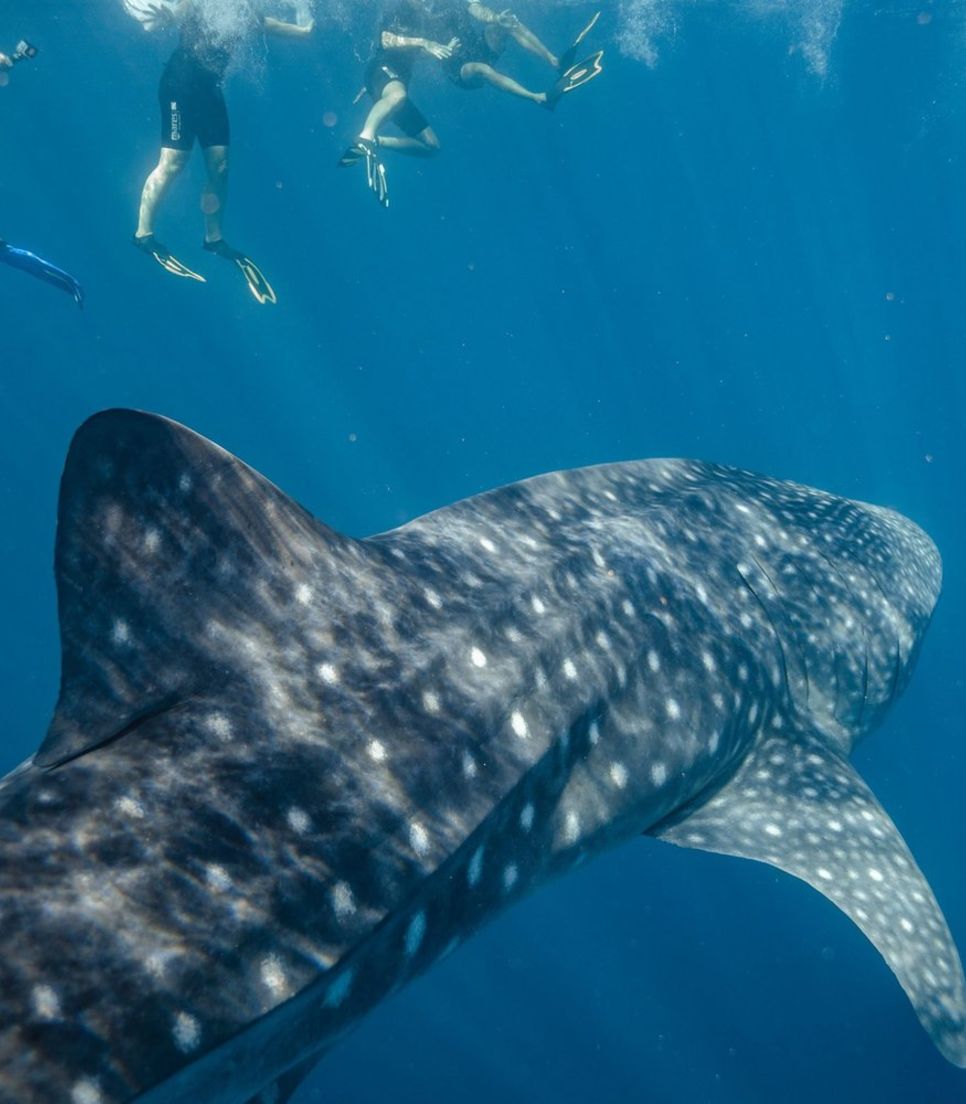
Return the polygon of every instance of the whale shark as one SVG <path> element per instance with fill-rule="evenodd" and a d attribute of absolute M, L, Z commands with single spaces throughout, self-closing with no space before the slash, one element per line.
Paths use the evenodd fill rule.
<path fill-rule="evenodd" d="M 513 902 L 607 848 L 638 836 L 767 863 L 810 884 L 853 920 L 891 967 L 926 1031 L 949 1061 L 966 1067 L 966 1003 L 961 960 L 935 897 L 896 827 L 849 761 L 854 744 L 876 727 L 909 679 L 941 588 L 941 559 L 929 536 L 898 512 L 734 468 L 685 459 L 624 462 L 542 475 L 446 506 L 390 532 L 357 540 L 328 528 L 245 463 L 189 429 L 157 415 L 113 409 L 93 416 L 75 434 L 62 475 L 54 556 L 62 656 L 59 696 L 49 730 L 34 755 L 0 782 L 0 1104 L 174 1104 L 279 1104 L 289 1099 L 315 1063 L 375 1005 L 446 955 Z"/>

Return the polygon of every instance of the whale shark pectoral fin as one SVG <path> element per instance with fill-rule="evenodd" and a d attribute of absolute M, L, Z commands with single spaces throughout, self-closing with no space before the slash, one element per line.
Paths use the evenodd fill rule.
<path fill-rule="evenodd" d="M 894 824 L 848 760 L 813 734 L 796 734 L 795 743 L 783 737 L 765 739 L 745 760 L 735 775 L 706 803 L 667 820 L 647 833 L 681 846 L 753 859 L 771 864 L 811 884 L 850 917 L 883 956 L 909 998 L 923 1026 L 945 1057 L 958 1066 L 966 1067 L 966 988 L 958 952 L 936 899 Z"/>
<path fill-rule="evenodd" d="M 314 1054 L 308 1059 L 300 1063 L 282 1075 L 248 1101 L 247 1104 L 286 1104 L 296 1092 L 318 1063 L 320 1059 L 319 1054 Z"/>

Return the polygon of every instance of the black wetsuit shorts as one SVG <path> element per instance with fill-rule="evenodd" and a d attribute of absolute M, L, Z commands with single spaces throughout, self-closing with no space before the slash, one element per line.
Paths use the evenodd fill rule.
<path fill-rule="evenodd" d="M 391 117 L 391 121 L 405 134 L 411 137 L 417 137 L 430 126 L 429 122 L 408 96 L 408 73 L 394 67 L 382 56 L 377 55 L 370 63 L 365 74 L 365 84 L 367 92 L 374 101 L 380 99 L 387 85 L 397 80 L 407 88 L 407 97 L 401 106 Z"/>
<path fill-rule="evenodd" d="M 220 75 L 200 64 L 189 54 L 179 49 L 174 53 L 163 71 L 159 87 L 159 101 L 161 112 L 161 147 L 190 152 L 196 139 L 203 149 L 215 146 L 228 146 L 230 142 L 229 120 Z"/>
<path fill-rule="evenodd" d="M 454 35 L 461 41 L 460 49 L 449 59 L 443 63 L 444 70 L 451 82 L 464 89 L 475 89 L 483 86 L 485 82 L 481 76 L 464 77 L 462 70 L 464 65 L 475 62 L 495 66 L 506 49 L 507 33 L 504 29 L 494 25 L 484 25 L 467 15 L 461 22 Z"/>

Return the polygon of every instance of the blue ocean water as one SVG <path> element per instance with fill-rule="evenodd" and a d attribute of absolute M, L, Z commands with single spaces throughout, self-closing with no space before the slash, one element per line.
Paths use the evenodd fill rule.
<path fill-rule="evenodd" d="M 183 421 L 238 454 L 335 528 L 362 536 L 479 490 L 549 469 L 648 456 L 695 456 L 741 465 L 901 509 L 929 530 L 945 556 L 946 587 L 910 690 L 855 760 L 916 853 L 962 946 L 966 946 L 962 627 L 966 620 L 966 525 L 963 520 L 966 191 L 966 7 L 961 3 L 668 3 L 628 0 L 606 6 L 598 37 L 607 50 L 605 76 L 548 113 L 490 92 L 462 93 L 424 71 L 414 92 L 445 144 L 438 160 L 391 162 L 392 208 L 379 210 L 356 171 L 333 167 L 364 113 L 353 104 L 372 27 L 370 8 L 321 4 L 315 38 L 256 49 L 230 84 L 234 163 L 227 238 L 256 257 L 279 291 L 278 308 L 258 307 L 226 264 L 200 254 L 199 169 L 171 195 L 158 232 L 186 261 L 209 275 L 205 286 L 169 278 L 129 246 L 141 183 L 157 154 L 156 81 L 172 41 L 144 34 L 116 0 L 3 0 L 0 50 L 26 35 L 42 52 L 1 89 L 0 234 L 75 271 L 87 288 L 86 310 L 17 272 L 0 270 L 1 482 L 0 675 L 5 713 L 0 768 L 11 768 L 39 744 L 55 698 L 59 658 L 51 565 L 58 475 L 72 430 L 91 412 L 113 405 L 151 409 Z M 321 1065 L 297 1101 L 516 1102 L 966 1101 L 966 1077 L 936 1054 L 886 967 L 850 922 L 806 886 L 764 867 L 642 841 L 601 859 L 529 899 L 374 1014 Z M 559 50 L 593 8 L 522 0 L 515 10 Z M 522 56 L 507 64 L 536 83 L 546 77 Z"/>

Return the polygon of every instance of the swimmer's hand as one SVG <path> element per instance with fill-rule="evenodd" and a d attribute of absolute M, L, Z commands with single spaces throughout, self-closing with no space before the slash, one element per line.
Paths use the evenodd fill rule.
<path fill-rule="evenodd" d="M 162 3 L 147 4 L 144 11 L 153 21 L 154 29 L 166 28 L 174 25 L 178 22 L 178 18 L 182 4 L 178 2 L 172 3 Z"/>
<path fill-rule="evenodd" d="M 495 22 L 501 27 L 509 30 L 516 29 L 521 23 L 511 9 L 506 9 L 496 15 Z"/>
<path fill-rule="evenodd" d="M 446 60 L 452 57 L 459 48 L 461 44 L 459 39 L 455 37 L 446 45 L 429 40 L 422 41 L 422 48 L 431 56 L 438 60 Z"/>
<path fill-rule="evenodd" d="M 10 68 L 13 66 L 13 62 L 11 58 L 7 55 L 1 52 L 0 53 L 0 68 Z"/>
<path fill-rule="evenodd" d="M 301 37 L 310 35 L 314 31 L 315 21 L 311 17 L 304 23 L 295 23 L 276 19 L 265 15 L 263 22 L 264 29 L 271 34 L 283 37 Z"/>

